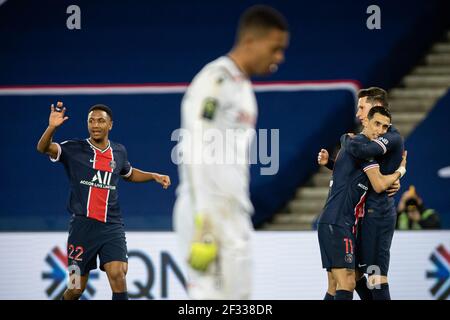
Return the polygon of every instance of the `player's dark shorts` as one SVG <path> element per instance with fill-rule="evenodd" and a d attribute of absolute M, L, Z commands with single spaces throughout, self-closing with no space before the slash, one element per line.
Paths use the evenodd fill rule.
<path fill-rule="evenodd" d="M 80 268 L 81 275 L 87 275 L 89 271 L 97 268 L 97 256 L 99 256 L 100 264 L 100 268 L 104 271 L 104 265 L 109 262 L 114 261 L 120 261 L 127 262 L 127 249 L 125 233 L 123 224 L 102 223 L 102 222 L 84 217 L 77 216 L 72 219 L 69 227 L 68 248 L 68 262 L 69 266 L 76 265 Z"/>
<path fill-rule="evenodd" d="M 371 215 L 369 209 L 366 213 L 364 217 L 360 222 L 357 239 L 357 255 L 358 269 L 369 274 L 380 272 L 381 275 L 387 276 L 389 268 L 390 256 L 390 250 L 396 223 L 396 215 L 395 208 L 391 208 L 391 212 L 382 216 L 375 216 Z"/>
<path fill-rule="evenodd" d="M 329 271 L 333 268 L 340 268 L 355 269 L 355 239 L 354 235 L 351 231 L 351 228 L 346 228 L 335 225 L 318 223 L 318 236 L 322 262 L 322 266 Z"/>

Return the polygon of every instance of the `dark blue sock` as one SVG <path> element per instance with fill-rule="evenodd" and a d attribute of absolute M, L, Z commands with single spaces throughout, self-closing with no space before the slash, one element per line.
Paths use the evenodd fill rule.
<path fill-rule="evenodd" d="M 353 298 L 353 291 L 342 290 L 338 290 L 336 291 L 335 300 L 352 300 Z"/>
<path fill-rule="evenodd" d="M 117 293 L 113 292 L 112 299 L 113 300 L 128 300 L 128 293 L 126 292 Z"/>
<path fill-rule="evenodd" d="M 367 280 L 366 276 L 364 276 L 356 282 L 356 285 L 355 290 L 358 294 L 361 300 L 373 300 L 372 294 L 370 289 L 368 288 L 367 284 Z"/>
<path fill-rule="evenodd" d="M 326 293 L 326 294 L 323 300 L 334 300 L 335 296 L 332 295 L 327 292 Z"/>
<path fill-rule="evenodd" d="M 388 283 L 384 283 L 380 285 L 380 289 L 378 289 L 374 288 L 372 291 L 373 300 L 391 300 L 390 294 L 389 287 Z"/>

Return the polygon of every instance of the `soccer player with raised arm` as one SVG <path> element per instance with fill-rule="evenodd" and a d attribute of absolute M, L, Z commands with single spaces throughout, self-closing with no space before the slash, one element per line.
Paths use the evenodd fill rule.
<path fill-rule="evenodd" d="M 118 183 L 121 177 L 126 181 L 135 182 L 157 181 L 166 189 L 171 184 L 168 176 L 149 172 L 145 172 L 131 166 L 124 146 L 109 140 L 109 133 L 113 125 L 113 114 L 109 107 L 99 104 L 92 106 L 88 113 L 87 124 L 90 137 L 82 140 L 70 140 L 59 143 L 52 142 L 56 129 L 69 119 L 65 114 L 66 110 L 62 102 L 58 102 L 56 107 L 52 104 L 49 120 L 49 124 L 39 141 L 37 147 L 37 151 L 49 155 L 51 162 L 62 162 L 70 183 L 70 195 L 67 208 L 71 216 L 67 248 L 69 270 L 78 269 L 79 281 L 73 280 L 80 285 L 75 287 L 71 282 L 61 298 L 64 300 L 74 300 L 80 298 L 86 286 L 90 270 L 97 269 L 97 256 L 99 257 L 101 270 L 106 272 L 112 291 L 112 300 L 124 300 L 128 299 L 126 280 L 128 265 L 127 247 L 123 221 L 118 199 Z"/>

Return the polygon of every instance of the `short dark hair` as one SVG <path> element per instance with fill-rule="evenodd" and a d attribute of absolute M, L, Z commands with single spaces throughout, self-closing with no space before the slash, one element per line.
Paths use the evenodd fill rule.
<path fill-rule="evenodd" d="M 269 6 L 265 5 L 256 5 L 249 8 L 241 15 L 238 26 L 237 35 L 237 40 L 239 40 L 244 32 L 253 29 L 269 30 L 270 29 L 277 29 L 281 31 L 288 31 L 288 25 L 286 20 L 284 16 L 279 12 L 273 8 Z"/>
<path fill-rule="evenodd" d="M 366 101 L 372 105 L 373 106 L 380 106 L 384 107 L 388 109 L 390 107 L 386 98 L 382 96 L 367 96 L 367 97 Z"/>
<path fill-rule="evenodd" d="M 367 116 L 370 121 L 374 116 L 377 113 L 387 117 L 392 121 L 392 116 L 390 112 L 386 107 L 380 106 L 376 106 L 371 108 Z"/>
<path fill-rule="evenodd" d="M 95 110 L 99 110 L 104 111 L 107 113 L 111 120 L 113 120 L 113 116 L 112 111 L 109 107 L 103 104 L 95 104 L 89 109 L 88 114 L 93 111 Z"/>
<path fill-rule="evenodd" d="M 381 96 L 383 98 L 387 99 L 387 93 L 384 89 L 377 87 L 370 87 L 368 88 L 359 90 L 358 93 L 358 98 L 369 97 Z"/>
<path fill-rule="evenodd" d="M 388 99 L 386 90 L 383 89 L 378 87 L 370 87 L 368 88 L 359 90 L 358 93 L 358 98 L 362 98 L 367 97 L 367 102 L 371 104 L 372 106 L 376 104 L 380 105 L 386 108 L 389 108 Z"/>
<path fill-rule="evenodd" d="M 423 212 L 424 210 L 424 205 L 417 200 L 419 199 L 414 198 L 410 198 L 406 200 L 405 205 L 405 210 L 408 211 L 411 209 L 411 210 L 415 207 L 419 212 Z"/>
<path fill-rule="evenodd" d="M 410 198 L 408 199 L 407 199 L 405 203 L 405 206 L 407 209 L 410 205 L 411 206 L 419 207 L 419 203 L 417 199 L 415 198 Z"/>

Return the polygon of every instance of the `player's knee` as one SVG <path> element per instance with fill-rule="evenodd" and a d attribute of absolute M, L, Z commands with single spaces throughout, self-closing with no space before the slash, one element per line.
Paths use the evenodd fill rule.
<path fill-rule="evenodd" d="M 126 268 L 125 268 L 119 267 L 121 268 L 116 268 L 112 270 L 109 271 L 109 276 L 111 280 L 116 281 L 121 281 L 125 279 L 127 271 Z"/>
<path fill-rule="evenodd" d="M 331 278 L 329 278 L 328 281 L 328 292 L 330 293 L 334 293 L 336 290 L 337 285 L 337 281 Z"/>
<path fill-rule="evenodd" d="M 352 291 L 355 289 L 356 285 L 355 275 L 354 273 L 352 274 L 348 274 L 342 279 L 340 284 L 339 285 L 340 288 L 345 290 Z"/>
<path fill-rule="evenodd" d="M 327 292 L 333 295 L 337 294 L 336 293 L 337 288 L 337 284 L 335 285 L 330 285 L 329 283 L 328 287 Z"/>
<path fill-rule="evenodd" d="M 355 289 L 356 285 L 356 281 L 354 276 L 352 277 L 348 277 L 347 280 L 347 286 L 349 291 L 353 291 Z"/>

